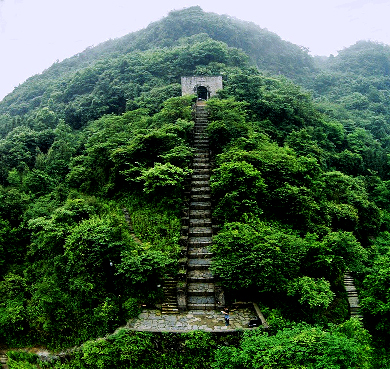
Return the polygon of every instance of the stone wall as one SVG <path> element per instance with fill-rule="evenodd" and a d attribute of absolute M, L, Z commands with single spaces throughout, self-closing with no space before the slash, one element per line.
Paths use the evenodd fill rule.
<path fill-rule="evenodd" d="M 182 95 L 189 95 L 193 94 L 197 95 L 198 89 L 200 87 L 206 87 L 208 94 L 208 98 L 213 97 L 217 91 L 223 88 L 222 80 L 222 76 L 191 76 L 187 77 L 181 77 Z"/>

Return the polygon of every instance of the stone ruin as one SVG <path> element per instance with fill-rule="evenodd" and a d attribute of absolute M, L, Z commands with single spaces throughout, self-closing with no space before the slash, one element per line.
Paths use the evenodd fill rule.
<path fill-rule="evenodd" d="M 222 76 L 189 76 L 187 77 L 181 77 L 182 96 L 195 94 L 201 100 L 207 100 L 211 97 L 215 96 L 218 90 L 221 90 L 223 87 L 222 80 Z"/>

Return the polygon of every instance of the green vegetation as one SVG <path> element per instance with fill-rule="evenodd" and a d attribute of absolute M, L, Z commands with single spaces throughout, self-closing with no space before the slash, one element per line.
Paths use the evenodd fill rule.
<path fill-rule="evenodd" d="M 91 48 L 31 78 L 0 102 L 0 342 L 13 348 L 39 344 L 54 349 L 78 346 L 65 360 L 38 364 L 36 356 L 10 351 L 9 368 L 108 368 L 389 368 L 390 312 L 390 198 L 390 46 L 363 41 L 328 58 L 313 58 L 304 50 L 257 26 L 194 8 L 171 12 L 168 17 L 136 33 Z M 213 243 L 213 271 L 225 287 L 227 300 L 249 297 L 259 303 L 271 326 L 269 332 L 242 333 L 222 338 L 199 332 L 178 335 L 137 333 L 116 329 L 138 314 L 141 305 L 161 303 L 162 293 L 158 286 L 166 274 L 175 273 L 178 265 L 181 209 L 192 156 L 192 106 L 196 96 L 181 97 L 180 75 L 223 75 L 224 90 L 208 101 L 210 142 L 214 167 L 211 183 L 215 218 L 221 228 Z M 359 289 L 366 331 L 355 320 L 349 320 L 343 273 L 352 271 Z M 124 207 L 131 218 L 132 228 L 124 216 Z"/>

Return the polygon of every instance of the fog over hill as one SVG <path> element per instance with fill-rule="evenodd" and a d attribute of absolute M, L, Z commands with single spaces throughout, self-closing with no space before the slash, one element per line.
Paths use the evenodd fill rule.
<path fill-rule="evenodd" d="M 44 365 L 58 369 L 107 367 L 126 368 L 189 368 L 194 369 L 259 367 L 384 368 L 388 366 L 390 257 L 390 46 L 376 42 L 360 41 L 331 57 L 314 57 L 306 50 L 255 24 L 224 15 L 206 12 L 198 6 L 176 11 L 138 31 L 97 45 L 51 66 L 42 73 L 29 78 L 0 102 L 0 343 L 6 348 L 42 346 L 55 350 L 79 346 L 65 358 Z M 233 309 L 236 301 L 255 301 L 270 326 L 266 335 L 260 329 L 250 334 L 223 335 L 223 343 L 209 332 L 192 331 L 184 335 L 120 330 L 144 308 L 165 312 L 213 309 L 220 315 L 220 300 Z M 9 354 L 9 365 L 36 369 L 42 366 L 35 355 L 16 352 Z M 353 278 L 361 304 L 351 311 L 344 277 Z M 193 94 L 182 96 L 181 76 L 196 76 L 199 83 Z M 350 317 L 363 315 L 364 326 Z"/>
<path fill-rule="evenodd" d="M 48 0 L 36 0 L 33 4 L 23 0 L 2 0 L 0 4 L 0 43 L 5 57 L 0 60 L 0 99 L 30 76 L 45 69 L 56 60 L 62 60 L 92 45 L 96 45 L 105 40 L 120 37 L 130 32 L 144 28 L 151 22 L 162 18 L 171 10 L 190 6 L 194 4 L 177 0 L 154 3 L 149 0 L 133 4 L 122 0 L 114 0 L 109 4 L 101 0 L 96 1 L 88 0 L 79 1 L 75 0 L 52 2 Z M 332 0 L 322 3 L 310 3 L 305 0 L 294 1 L 278 0 L 268 3 L 245 0 L 239 3 L 231 2 L 199 0 L 197 4 L 201 6 L 205 11 L 226 14 L 250 21 L 277 34 L 285 40 L 309 49 L 312 55 L 336 55 L 338 51 L 353 44 L 358 40 L 375 40 L 390 44 L 387 16 L 390 5 L 387 1 L 361 0 L 357 1 L 345 0 Z"/>

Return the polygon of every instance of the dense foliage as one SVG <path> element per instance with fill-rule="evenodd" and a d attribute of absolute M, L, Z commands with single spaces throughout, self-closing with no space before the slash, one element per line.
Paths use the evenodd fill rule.
<path fill-rule="evenodd" d="M 390 336 L 389 305 L 390 171 L 390 46 L 363 41 L 328 58 L 311 58 L 306 50 L 281 40 L 278 36 L 249 23 L 205 12 L 196 7 L 170 13 L 167 17 L 134 34 L 89 49 L 30 78 L 0 103 L 0 341 L 12 347 L 34 344 L 59 347 L 83 344 L 70 363 L 54 363 L 56 367 L 249 367 L 365 368 L 386 366 L 386 351 Z M 213 245 L 213 271 L 225 287 L 227 300 L 252 296 L 274 323 L 270 332 L 245 335 L 221 348 L 214 337 L 197 332 L 175 339 L 175 355 L 168 359 L 169 338 L 121 331 L 107 340 L 83 342 L 109 333 L 138 313 L 140 305 L 161 302 L 160 282 L 167 273 L 175 273 L 179 254 L 180 214 L 192 156 L 192 105 L 196 96 L 181 97 L 180 75 L 223 75 L 224 90 L 208 102 L 210 139 L 214 169 L 211 182 L 215 219 L 221 227 Z M 342 280 L 346 270 L 354 272 L 361 297 L 366 327 L 374 340 L 358 325 L 348 319 L 348 304 Z M 34 367 L 35 362 L 12 353 L 15 367 Z M 131 225 L 124 216 L 130 213 Z"/>
<path fill-rule="evenodd" d="M 358 322 L 352 320 L 325 330 L 305 324 L 293 324 L 280 330 L 275 336 L 260 331 L 240 333 L 228 336 L 219 336 L 197 331 L 181 334 L 132 332 L 122 329 L 103 340 L 86 342 L 79 348 L 66 356 L 50 358 L 49 362 L 42 362 L 37 355 L 14 351 L 8 352 L 10 369 L 35 369 L 41 367 L 64 369 L 79 368 L 105 368 L 110 367 L 131 369 L 132 368 L 164 368 L 168 369 L 185 368 L 205 369 L 210 368 L 291 368 L 292 366 L 310 368 L 337 368 L 342 369 L 359 368 L 370 368 L 371 350 L 367 333 L 360 327 Z"/>

